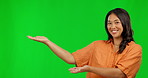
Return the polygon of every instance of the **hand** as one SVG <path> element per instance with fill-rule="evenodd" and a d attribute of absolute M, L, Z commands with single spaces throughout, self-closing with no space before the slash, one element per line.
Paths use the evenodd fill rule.
<path fill-rule="evenodd" d="M 85 72 L 89 72 L 90 66 L 86 65 L 82 67 L 77 67 L 71 68 L 68 70 L 72 73 L 76 73 Z"/>
<path fill-rule="evenodd" d="M 43 36 L 38 36 L 34 37 L 30 36 L 27 36 L 28 38 L 33 40 L 36 41 L 40 42 L 45 43 L 49 41 L 48 38 L 47 38 Z"/>

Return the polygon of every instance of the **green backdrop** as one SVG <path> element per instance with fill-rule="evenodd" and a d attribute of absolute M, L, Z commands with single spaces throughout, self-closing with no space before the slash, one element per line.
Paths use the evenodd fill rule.
<path fill-rule="evenodd" d="M 0 78 L 85 78 L 85 73 L 73 74 L 68 71 L 68 69 L 76 65 L 71 65 L 67 64 L 60 59 L 55 55 L 52 52 L 48 47 L 41 43 L 37 42 L 31 40 L 26 37 L 27 35 L 36 36 L 45 36 L 58 45 L 72 53 L 73 52 L 86 46 L 92 42 L 98 40 L 106 40 L 107 37 L 104 26 L 104 22 L 107 12 L 115 8 L 122 8 L 126 9 L 129 13 L 131 17 L 132 23 L 132 27 L 134 31 L 134 36 L 136 43 L 141 45 L 143 49 L 143 59 L 141 67 L 136 77 L 137 78 L 147 78 L 146 73 L 148 69 L 147 66 L 148 63 L 146 62 L 148 55 L 148 49 L 146 48 L 148 43 L 146 38 L 148 38 L 147 33 L 148 24 L 147 19 L 148 9 L 147 4 L 148 6 L 148 1 L 144 0 L 0 0 Z"/>

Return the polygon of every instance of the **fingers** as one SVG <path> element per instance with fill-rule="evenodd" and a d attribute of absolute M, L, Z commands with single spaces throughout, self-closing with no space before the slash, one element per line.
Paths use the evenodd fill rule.
<path fill-rule="evenodd" d="M 70 68 L 69 71 L 71 71 L 77 68 L 75 66 L 74 68 Z"/>
<path fill-rule="evenodd" d="M 89 72 L 90 70 L 90 66 L 86 65 L 82 67 L 77 67 L 71 68 L 68 70 L 72 73 L 76 73 L 85 72 Z"/>
<path fill-rule="evenodd" d="M 30 36 L 26 36 L 30 39 L 32 39 L 43 38 L 43 36 L 38 36 L 34 37 Z"/>
<path fill-rule="evenodd" d="M 42 36 L 31 37 L 33 36 L 27 36 L 29 39 L 40 42 L 40 37 Z"/>
<path fill-rule="evenodd" d="M 27 36 L 29 39 L 40 42 L 45 43 L 49 41 L 48 38 L 47 38 L 43 36 L 38 36 L 34 37 L 30 36 Z"/>
<path fill-rule="evenodd" d="M 28 36 L 27 35 L 28 38 L 34 40 L 35 38 L 36 37 Z"/>
<path fill-rule="evenodd" d="M 77 73 L 81 72 L 80 69 L 80 67 L 73 67 L 75 68 L 71 68 L 68 70 L 72 73 Z"/>
<path fill-rule="evenodd" d="M 34 37 L 28 36 L 26 36 L 30 39 L 32 39 Z"/>

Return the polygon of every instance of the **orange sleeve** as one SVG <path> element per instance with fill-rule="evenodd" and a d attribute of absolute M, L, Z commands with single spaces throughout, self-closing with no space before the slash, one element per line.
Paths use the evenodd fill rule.
<path fill-rule="evenodd" d="M 85 47 L 79 50 L 77 50 L 77 51 L 72 53 L 72 56 L 73 54 L 75 61 L 76 59 L 76 65 L 79 67 L 81 67 L 88 64 L 90 58 L 94 50 L 94 42 Z"/>
<path fill-rule="evenodd" d="M 122 69 L 122 73 L 123 71 L 125 75 L 126 73 L 127 78 L 133 78 L 137 75 L 136 74 L 138 71 L 140 67 L 142 56 L 142 48 L 138 45 L 136 43 L 136 46 L 132 47 L 133 48 L 128 51 L 130 52 L 126 52 L 128 53 L 117 63 L 116 67 L 120 69 L 121 71 Z"/>

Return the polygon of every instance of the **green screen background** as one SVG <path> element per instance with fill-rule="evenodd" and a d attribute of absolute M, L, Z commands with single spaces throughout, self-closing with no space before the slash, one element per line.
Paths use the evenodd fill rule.
<path fill-rule="evenodd" d="M 148 9 L 147 4 L 148 6 L 148 1 L 144 0 L 0 0 L 0 78 L 85 78 L 85 73 L 72 74 L 67 70 L 70 68 L 76 66 L 67 64 L 60 59 L 55 55 L 52 52 L 48 47 L 41 43 L 33 41 L 27 38 L 28 35 L 35 36 L 45 36 L 58 45 L 63 48 L 72 53 L 73 52 L 86 46 L 92 42 L 98 40 L 106 40 L 107 37 L 104 26 L 104 22 L 107 12 L 115 8 L 122 8 L 128 11 L 131 17 L 132 25 L 134 32 L 134 38 L 137 44 L 141 45 L 143 49 L 143 59 L 141 67 L 136 77 L 137 78 L 147 78 L 146 73 L 148 69 L 147 66 L 148 63 L 146 62 L 148 55 L 148 49 L 146 48 L 148 43 L 146 37 L 147 39 L 147 29 L 148 24 L 147 19 Z"/>

